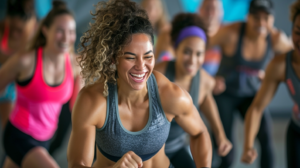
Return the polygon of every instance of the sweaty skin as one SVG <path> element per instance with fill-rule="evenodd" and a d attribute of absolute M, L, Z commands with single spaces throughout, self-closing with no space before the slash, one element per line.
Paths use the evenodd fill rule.
<path fill-rule="evenodd" d="M 128 78 L 130 72 L 137 71 L 142 71 L 147 72 L 146 80 L 153 73 L 156 79 L 162 107 L 169 122 L 174 118 L 179 125 L 188 133 L 191 135 L 191 150 L 194 158 L 202 158 L 195 160 L 197 167 L 210 167 L 212 159 L 212 148 L 210 138 L 206 128 L 196 108 L 193 104 L 191 98 L 187 92 L 171 82 L 159 72 L 153 71 L 154 63 L 153 47 L 147 35 L 140 33 L 132 35 L 132 41 L 123 48 L 123 53 L 131 53 L 119 56 L 117 67 L 119 77 L 117 80 L 118 87 L 119 111 L 121 121 L 124 127 L 130 131 L 138 131 L 144 128 L 148 120 L 149 106 L 145 81 L 142 83 L 136 83 Z M 144 162 L 132 151 L 128 151 L 119 161 L 115 163 L 104 157 L 97 148 L 97 159 L 92 166 L 93 161 L 95 144 L 95 129 L 103 127 L 106 117 L 106 98 L 103 94 L 104 86 L 104 81 L 100 78 L 98 81 L 82 89 L 79 94 L 75 104 L 72 116 L 73 127 L 69 143 L 68 154 L 69 168 L 76 168 L 99 167 L 103 168 L 130 167 L 157 168 L 155 167 L 169 168 L 170 162 L 165 154 L 164 145 L 158 153 L 148 160 Z"/>

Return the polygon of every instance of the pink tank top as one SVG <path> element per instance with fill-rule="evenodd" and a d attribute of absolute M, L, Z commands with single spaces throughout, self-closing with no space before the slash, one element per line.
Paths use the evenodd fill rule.
<path fill-rule="evenodd" d="M 28 85 L 24 86 L 17 85 L 17 97 L 15 107 L 10 117 L 10 122 L 17 128 L 23 132 L 31 136 L 37 140 L 42 141 L 47 141 L 52 137 L 56 130 L 59 116 L 62 105 L 68 101 L 71 97 L 73 90 L 74 80 L 72 71 L 72 67 L 70 62 L 68 54 L 65 55 L 65 73 L 63 82 L 59 86 L 53 87 L 49 86 L 45 81 L 43 77 L 43 62 L 42 58 L 43 54 L 43 49 L 41 46 L 37 51 L 37 61 L 35 71 L 33 77 Z"/>

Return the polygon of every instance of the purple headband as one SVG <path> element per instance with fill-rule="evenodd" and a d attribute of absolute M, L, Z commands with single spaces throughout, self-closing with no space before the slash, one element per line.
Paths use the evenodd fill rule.
<path fill-rule="evenodd" d="M 175 48 L 177 48 L 180 42 L 186 38 L 188 37 L 195 36 L 196 36 L 204 40 L 206 44 L 207 40 L 207 38 L 205 34 L 204 30 L 196 26 L 190 26 L 188 27 L 187 27 L 182 30 L 181 31 L 176 41 L 175 42 Z"/>

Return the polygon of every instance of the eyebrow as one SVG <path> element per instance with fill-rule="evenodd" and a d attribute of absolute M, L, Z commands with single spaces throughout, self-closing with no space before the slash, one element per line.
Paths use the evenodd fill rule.
<path fill-rule="evenodd" d="M 135 56 L 137 55 L 131 52 L 124 52 L 124 55 L 126 55 L 126 54 Z M 145 55 L 149 54 L 154 51 L 150 50 L 147 52 L 143 54 Z"/>

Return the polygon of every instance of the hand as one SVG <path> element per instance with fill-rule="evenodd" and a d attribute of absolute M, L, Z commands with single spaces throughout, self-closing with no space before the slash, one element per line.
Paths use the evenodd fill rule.
<path fill-rule="evenodd" d="M 268 19 L 267 24 L 267 29 L 270 34 L 274 29 L 274 20 L 275 22 L 274 16 L 270 16 Z"/>
<path fill-rule="evenodd" d="M 123 157 L 112 167 L 115 168 L 142 168 L 143 164 L 142 160 L 138 155 L 137 156 L 134 152 L 130 151 L 123 155 Z"/>
<path fill-rule="evenodd" d="M 223 138 L 225 139 L 219 141 L 218 148 L 218 154 L 223 157 L 225 156 L 231 151 L 232 147 L 232 143 L 226 138 Z"/>
<path fill-rule="evenodd" d="M 226 87 L 225 81 L 223 77 L 219 76 L 216 76 L 215 79 L 215 86 L 213 90 L 213 94 L 218 95 L 225 91 Z"/>
<path fill-rule="evenodd" d="M 265 75 L 265 71 L 263 70 L 259 70 L 258 74 L 258 78 L 262 81 L 264 79 Z"/>
<path fill-rule="evenodd" d="M 252 149 L 244 150 L 241 160 L 242 162 L 248 164 L 252 164 L 255 160 L 257 157 L 257 153 L 255 149 L 253 147 Z"/>

